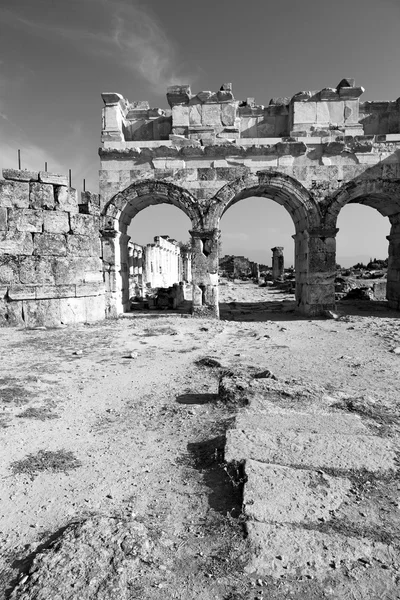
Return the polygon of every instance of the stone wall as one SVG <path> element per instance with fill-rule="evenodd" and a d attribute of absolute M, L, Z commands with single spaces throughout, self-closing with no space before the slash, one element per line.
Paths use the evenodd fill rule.
<path fill-rule="evenodd" d="M 100 256 L 99 223 L 99 199 L 97 195 L 84 191 L 79 198 L 76 190 L 69 187 L 66 177 L 45 172 L 3 170 L 4 180 L 0 180 L 0 326 L 58 326 L 62 324 L 103 319 L 105 315 L 103 274 Z"/>

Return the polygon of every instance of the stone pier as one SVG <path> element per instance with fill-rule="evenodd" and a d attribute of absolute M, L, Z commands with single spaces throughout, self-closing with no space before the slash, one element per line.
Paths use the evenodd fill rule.
<path fill-rule="evenodd" d="M 275 247 L 271 249 L 273 254 L 272 257 L 272 275 L 274 281 L 283 281 L 284 277 L 284 257 L 283 253 L 284 247 Z"/>

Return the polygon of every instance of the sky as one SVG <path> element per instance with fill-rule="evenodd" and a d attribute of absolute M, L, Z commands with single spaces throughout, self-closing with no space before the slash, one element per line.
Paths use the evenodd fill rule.
<path fill-rule="evenodd" d="M 142 0 L 0 0 L 0 168 L 17 167 L 17 150 L 21 148 L 22 168 L 40 170 L 47 161 L 49 171 L 65 173 L 72 169 L 72 184 L 80 190 L 85 177 L 87 190 L 98 191 L 98 175 L 102 101 L 101 91 L 118 92 L 130 100 L 148 100 L 152 106 L 167 108 L 166 86 L 176 83 L 189 83 L 193 91 L 216 90 L 225 82 L 232 82 L 235 98 L 255 97 L 257 103 L 268 104 L 272 96 L 291 96 L 301 90 L 334 87 L 344 77 L 354 77 L 366 90 L 361 100 L 394 100 L 400 96 L 399 51 L 400 0 L 323 0 L 250 0 L 245 3 L 238 0 Z M 292 222 L 282 207 L 267 199 L 248 199 L 232 207 L 221 221 L 224 253 L 245 255 L 254 260 L 270 263 L 271 248 L 275 245 L 285 246 L 288 266 L 293 253 Z M 376 211 L 357 206 L 344 208 L 338 236 L 338 260 L 345 265 L 374 256 L 386 258 L 388 223 Z M 132 227 L 137 242 L 145 243 L 161 233 L 187 241 L 189 227 L 186 217 L 170 206 L 148 207 L 135 218 Z"/>

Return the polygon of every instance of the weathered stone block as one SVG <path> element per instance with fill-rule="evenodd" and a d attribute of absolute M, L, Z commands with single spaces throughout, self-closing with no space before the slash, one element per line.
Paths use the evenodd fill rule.
<path fill-rule="evenodd" d="M 294 102 L 292 106 L 293 106 L 293 125 L 300 124 L 312 124 L 317 122 L 317 102 Z"/>
<path fill-rule="evenodd" d="M 49 184 L 56 185 L 68 186 L 68 180 L 67 176 L 58 174 L 49 173 L 44 171 L 40 171 L 39 174 L 39 181 L 43 183 Z"/>
<path fill-rule="evenodd" d="M 93 297 L 88 297 L 84 298 L 86 322 L 92 322 L 102 320 L 104 320 L 106 315 L 105 314 L 106 309 L 105 302 L 105 295 Z"/>
<path fill-rule="evenodd" d="M 24 300 L 35 299 L 36 295 L 36 286 L 18 285 L 11 285 L 8 290 L 8 296 L 10 300 Z"/>
<path fill-rule="evenodd" d="M 3 207 L 0 207 L 0 231 L 6 231 L 8 228 L 8 220 L 7 209 Z"/>
<path fill-rule="evenodd" d="M 95 235 L 99 228 L 99 219 L 94 217 L 90 215 L 82 214 L 74 214 L 70 216 L 70 224 L 72 233 L 82 235 L 91 236 Z"/>
<path fill-rule="evenodd" d="M 68 236 L 68 253 L 72 256 L 80 257 L 91 256 L 100 256 L 100 240 L 94 239 L 92 237 L 84 235 L 76 235 L 78 234 Z"/>
<path fill-rule="evenodd" d="M 51 211 L 43 213 L 43 228 L 44 232 L 53 233 L 68 233 L 70 230 L 69 218 L 67 212 Z"/>
<path fill-rule="evenodd" d="M 67 253 L 67 249 L 66 236 L 62 234 L 43 233 L 41 234 L 34 234 L 34 249 L 33 254 L 39 256 L 65 256 Z"/>
<path fill-rule="evenodd" d="M 201 125 L 202 121 L 202 105 L 200 104 L 197 104 L 189 106 L 189 125 Z"/>
<path fill-rule="evenodd" d="M 69 212 L 74 213 L 78 213 L 78 195 L 76 189 L 68 187 L 62 186 L 56 186 L 55 189 L 55 206 L 56 210 Z"/>
<path fill-rule="evenodd" d="M 81 284 L 76 286 L 76 297 L 91 296 L 97 296 L 105 292 L 104 282 L 95 282 L 93 283 Z"/>
<path fill-rule="evenodd" d="M 2 171 L 4 179 L 8 180 L 19 181 L 29 182 L 30 181 L 38 181 L 38 172 L 30 171 L 26 170 L 8 169 L 4 169 Z"/>
<path fill-rule="evenodd" d="M 60 314 L 60 319 L 63 324 L 83 322 L 86 320 L 86 313 L 85 298 L 66 298 L 59 300 Z"/>
<path fill-rule="evenodd" d="M 29 183 L 25 182 L 13 181 L 0 180 L 0 206 L 4 207 L 29 208 Z"/>
<path fill-rule="evenodd" d="M 11 209 L 9 213 L 9 229 L 21 232 L 42 232 L 43 226 L 43 212 L 38 210 L 28 209 Z"/>
<path fill-rule="evenodd" d="M 67 298 L 76 296 L 76 287 L 73 283 L 69 285 L 40 286 L 35 287 L 35 295 L 36 299 L 46 299 Z"/>
<path fill-rule="evenodd" d="M 54 189 L 53 185 L 47 184 L 34 182 L 30 184 L 30 200 L 29 198 L 30 207 L 34 209 L 44 209 L 53 210 L 55 206 Z"/>
<path fill-rule="evenodd" d="M 33 247 L 32 234 L 30 233 L 20 232 L 0 231 L 0 254 L 27 255 L 31 255 L 33 251 Z"/>
<path fill-rule="evenodd" d="M 234 126 L 235 124 L 236 112 L 236 106 L 233 104 L 224 104 L 226 105 L 222 105 L 221 110 L 220 118 L 223 125 L 226 126 Z"/>
<path fill-rule="evenodd" d="M 23 301 L 14 301 L 12 302 L 5 299 L 0 301 L 0 327 L 15 327 L 24 326 L 25 324 L 23 316 Z"/>
<path fill-rule="evenodd" d="M 19 262 L 19 281 L 23 284 L 33 285 L 48 284 L 54 284 L 54 278 L 51 261 L 47 258 L 43 258 L 36 256 L 28 256 L 20 258 Z"/>
<path fill-rule="evenodd" d="M 189 106 L 177 105 L 172 107 L 172 127 L 185 127 L 189 126 Z"/>
<path fill-rule="evenodd" d="M 342 125 L 345 119 L 344 112 L 344 101 L 334 102 L 320 102 L 316 103 L 316 122 L 319 124 L 333 124 Z"/>
<path fill-rule="evenodd" d="M 202 126 L 210 126 L 215 128 L 219 130 L 222 126 L 221 115 L 221 106 L 218 104 L 205 104 L 202 108 Z"/>
<path fill-rule="evenodd" d="M 18 274 L 19 272 L 19 256 L 4 255 L 0 255 L 0 285 L 4 284 L 17 283 L 19 282 Z"/>
<path fill-rule="evenodd" d="M 60 324 L 60 301 L 56 299 L 54 300 L 39 300 L 31 301 L 33 300 L 23 301 L 23 308 L 26 327 L 49 326 L 55 326 Z"/>

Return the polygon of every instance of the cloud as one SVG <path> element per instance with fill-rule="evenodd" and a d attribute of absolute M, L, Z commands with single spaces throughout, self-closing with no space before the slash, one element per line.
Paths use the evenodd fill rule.
<path fill-rule="evenodd" d="M 167 86 L 176 83 L 188 83 L 187 77 L 182 70 L 184 66 L 178 58 L 178 49 L 170 39 L 154 17 L 142 7 L 120 3 L 114 14 L 114 25 L 113 38 L 121 53 L 126 68 L 138 72 L 157 92 L 164 92 Z"/>
<path fill-rule="evenodd" d="M 7 9 L 0 9 L 1 18 L 3 22 L 26 30 L 43 38 L 65 39 L 80 50 L 97 57 L 102 56 L 120 67 L 137 74 L 148 83 L 153 90 L 159 93 L 165 93 L 167 85 L 192 82 L 196 77 L 192 72 L 189 79 L 184 71 L 185 65 L 179 56 L 179 48 L 167 34 L 156 16 L 152 14 L 148 8 L 140 6 L 133 1 L 117 0 L 85 0 L 81 6 L 92 4 L 91 12 L 97 9 L 102 18 L 97 20 L 97 28 L 91 20 L 87 27 L 68 27 L 48 22 L 29 19 Z"/>

